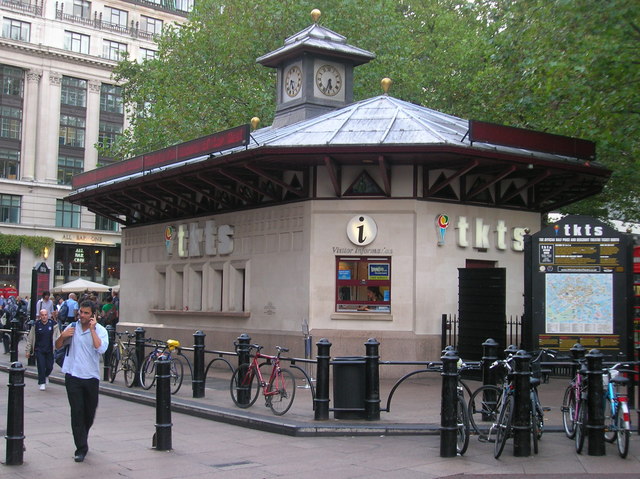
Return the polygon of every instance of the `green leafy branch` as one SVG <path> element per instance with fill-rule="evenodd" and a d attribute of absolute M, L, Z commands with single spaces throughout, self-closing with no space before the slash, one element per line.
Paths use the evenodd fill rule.
<path fill-rule="evenodd" d="M 23 245 L 33 251 L 37 256 L 41 255 L 45 247 L 47 247 L 51 250 L 53 248 L 54 242 L 53 238 L 38 236 L 14 235 L 0 234 L 0 255 L 12 255 L 20 252 Z"/>

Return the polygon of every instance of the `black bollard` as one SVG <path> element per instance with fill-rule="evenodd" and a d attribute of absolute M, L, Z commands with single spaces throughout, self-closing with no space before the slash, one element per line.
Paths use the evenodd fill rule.
<path fill-rule="evenodd" d="M 6 465 L 23 465 L 24 441 L 24 390 L 25 386 L 24 381 L 24 375 L 25 369 L 20 362 L 13 362 L 10 367 L 9 374 L 9 390 L 7 410 L 7 428 L 5 437 L 7 441 L 6 450 Z"/>
<path fill-rule="evenodd" d="M 374 338 L 370 338 L 365 344 L 366 355 L 365 358 L 365 414 L 367 420 L 380 420 L 380 391 L 379 368 L 379 342 Z"/>
<path fill-rule="evenodd" d="M 251 360 L 250 355 L 250 350 L 251 338 L 246 333 L 242 333 L 237 339 L 237 345 L 236 349 L 238 356 L 238 369 L 244 366 L 248 366 Z M 249 404 L 251 399 L 252 392 L 249 384 L 249 388 L 237 388 L 237 396 L 239 404 Z M 243 382 L 245 374 L 239 374 L 237 380 L 239 384 Z M 245 373 L 248 371 L 245 367 Z"/>
<path fill-rule="evenodd" d="M 135 331 L 135 349 L 137 362 L 136 365 L 136 370 L 133 383 L 133 386 L 140 386 L 140 378 L 139 380 L 140 371 L 145 359 L 145 331 L 143 327 L 138 327 Z"/>
<path fill-rule="evenodd" d="M 113 349 L 115 342 L 116 330 L 114 326 L 110 324 L 106 326 L 107 334 L 108 332 L 109 343 L 105 352 L 104 357 L 104 364 L 103 368 L 104 374 L 103 381 L 110 381 L 111 371 L 111 360 L 113 353 L 114 355 Z"/>
<path fill-rule="evenodd" d="M 193 398 L 201 398 L 205 397 L 205 364 L 205 340 L 206 334 L 202 331 L 198 330 L 193 334 L 194 338 L 194 366 L 192 382 L 192 392 Z"/>
<path fill-rule="evenodd" d="M 488 338 L 482 345 L 483 346 L 482 369 L 482 377 L 483 385 L 496 385 L 497 382 L 495 370 L 491 368 L 491 365 L 498 359 L 497 354 L 498 343 L 492 338 Z"/>
<path fill-rule="evenodd" d="M 571 377 L 575 377 L 580 366 L 580 360 L 584 358 L 586 353 L 586 349 L 580 343 L 576 343 L 571 347 L 570 351 L 574 360 L 574 364 L 572 366 Z"/>
<path fill-rule="evenodd" d="M 163 354 L 156 362 L 156 430 L 153 442 L 153 446 L 156 450 L 165 451 L 172 449 L 172 434 L 171 411 L 171 396 L 170 383 L 171 379 L 170 370 L 170 362 Z"/>
<path fill-rule="evenodd" d="M 442 381 L 441 416 L 440 439 L 440 457 L 455 457 L 457 453 L 457 388 L 458 378 L 457 363 L 459 359 L 455 351 L 447 351 L 441 358 L 443 364 Z"/>
<path fill-rule="evenodd" d="M 10 335 L 11 339 L 10 346 L 10 360 L 12 363 L 18 361 L 18 344 L 20 340 L 21 331 L 20 330 L 21 323 L 17 318 L 13 318 L 10 322 L 10 328 L 11 332 Z"/>
<path fill-rule="evenodd" d="M 317 347 L 317 356 L 316 354 L 317 367 L 316 376 L 317 374 L 316 391 L 314 402 L 314 420 L 329 420 L 329 381 L 330 353 L 331 343 L 327 338 L 322 338 L 316 343 Z"/>
<path fill-rule="evenodd" d="M 603 355 L 598 349 L 592 349 L 586 356 L 588 369 L 587 374 L 587 414 L 588 418 L 586 427 L 587 431 L 588 445 L 588 455 L 593 456 L 601 456 L 605 455 L 605 450 L 604 433 L 605 427 L 604 420 L 603 389 L 603 372 L 602 367 Z"/>
<path fill-rule="evenodd" d="M 530 366 L 531 357 L 525 350 L 520 350 L 514 355 L 515 363 L 514 379 L 513 380 L 515 389 L 514 396 L 514 406 L 512 427 L 514 442 L 514 457 L 527 457 L 531 455 L 531 406 L 530 379 L 531 375 Z"/>

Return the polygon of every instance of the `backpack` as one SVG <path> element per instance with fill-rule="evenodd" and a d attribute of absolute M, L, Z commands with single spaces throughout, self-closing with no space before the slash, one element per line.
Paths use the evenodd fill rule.
<path fill-rule="evenodd" d="M 62 305 L 60 307 L 58 311 L 58 321 L 62 324 L 67 322 L 68 320 L 68 316 L 69 308 L 67 302 L 68 301 L 64 301 Z"/>

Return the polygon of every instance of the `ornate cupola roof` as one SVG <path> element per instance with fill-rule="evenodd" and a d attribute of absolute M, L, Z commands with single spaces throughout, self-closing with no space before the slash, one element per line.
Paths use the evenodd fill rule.
<path fill-rule="evenodd" d="M 277 70 L 276 113 L 272 127 L 277 128 L 314 117 L 347 105 L 353 101 L 353 67 L 366 63 L 376 57 L 373 53 L 348 44 L 345 37 L 316 23 L 320 16 L 320 10 L 314 10 L 311 15 L 315 23 L 286 39 L 283 46 L 258 58 L 257 62 L 263 65 Z"/>

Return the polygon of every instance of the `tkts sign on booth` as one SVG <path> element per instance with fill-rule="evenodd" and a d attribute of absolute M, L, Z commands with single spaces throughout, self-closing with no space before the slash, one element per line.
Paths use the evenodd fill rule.
<path fill-rule="evenodd" d="M 216 220 L 206 220 L 203 228 L 199 223 L 195 222 L 187 224 L 182 224 L 177 227 L 171 226 L 166 226 L 164 234 L 166 250 L 168 256 L 173 256 L 177 247 L 178 256 L 182 258 L 208 256 L 225 255 L 232 254 L 234 247 L 233 235 L 234 233 L 234 227 L 230 225 L 217 225 Z"/>

